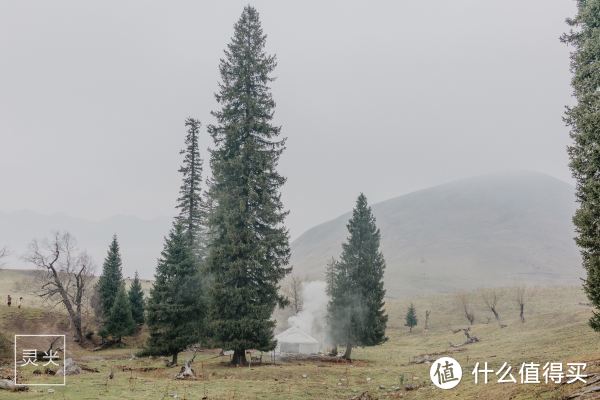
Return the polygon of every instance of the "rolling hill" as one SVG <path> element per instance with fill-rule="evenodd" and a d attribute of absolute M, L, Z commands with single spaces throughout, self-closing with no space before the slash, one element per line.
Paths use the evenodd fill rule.
<path fill-rule="evenodd" d="M 530 172 L 513 172 L 475 177 L 444 184 L 391 199 L 372 206 L 382 237 L 382 248 L 387 264 L 385 280 L 388 296 L 402 296 L 423 293 L 444 292 L 490 286 L 577 284 L 582 273 L 579 254 L 573 240 L 574 230 L 571 219 L 576 207 L 573 186 L 546 175 Z M 291 263 L 297 275 L 312 278 L 322 277 L 328 260 L 339 255 L 342 243 L 347 236 L 346 223 L 350 216 L 350 212 L 308 230 L 293 242 Z"/>

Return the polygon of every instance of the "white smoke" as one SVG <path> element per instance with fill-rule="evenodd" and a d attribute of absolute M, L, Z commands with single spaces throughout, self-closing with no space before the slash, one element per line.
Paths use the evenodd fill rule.
<path fill-rule="evenodd" d="M 290 327 L 296 327 L 310 334 L 322 343 L 324 339 L 326 330 L 326 324 L 327 306 L 329 299 L 326 293 L 326 283 L 322 281 L 313 281 L 309 282 L 303 282 L 302 287 L 302 296 L 303 302 L 301 311 L 287 320 Z"/>

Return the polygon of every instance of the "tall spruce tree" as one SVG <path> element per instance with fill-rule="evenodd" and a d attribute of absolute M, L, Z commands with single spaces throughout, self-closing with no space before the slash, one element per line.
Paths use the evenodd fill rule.
<path fill-rule="evenodd" d="M 201 260 L 205 257 L 206 247 L 205 239 L 206 223 L 206 210 L 205 203 L 203 199 L 201 186 L 202 182 L 202 160 L 200 155 L 198 139 L 201 123 L 193 118 L 189 118 L 184 122 L 187 128 L 187 132 L 185 141 L 186 147 L 181 152 L 184 156 L 183 163 L 179 170 L 182 175 L 182 182 L 177 203 L 177 207 L 179 210 L 178 220 L 182 225 L 186 235 L 195 255 Z"/>
<path fill-rule="evenodd" d="M 405 326 L 409 327 L 409 332 L 412 332 L 412 328 L 416 326 L 417 326 L 418 321 L 416 311 L 414 304 L 411 303 L 408 308 L 407 313 L 405 319 Z"/>
<path fill-rule="evenodd" d="M 132 315 L 133 319 L 137 325 L 141 325 L 145 322 L 144 311 L 145 304 L 144 303 L 144 295 L 139 276 L 136 270 L 134 278 L 128 292 L 128 296 Z"/>
<path fill-rule="evenodd" d="M 383 278 L 385 263 L 383 255 L 379 249 L 380 237 L 380 232 L 375 223 L 375 219 L 364 195 L 360 194 L 358 198 L 351 218 L 347 226 L 349 233 L 347 240 L 342 246 L 342 253 L 339 261 L 334 264 L 329 274 L 333 282 L 330 289 L 330 301 L 328 307 L 328 324 L 333 342 L 347 345 L 343 358 L 350 359 L 353 346 L 372 346 L 382 343 L 386 340 L 385 331 L 388 318 L 383 309 L 385 292 L 383 285 Z"/>
<path fill-rule="evenodd" d="M 191 248 L 184 226 L 177 221 L 165 241 L 164 247 L 157 265 L 155 280 L 148 299 L 146 321 L 150 334 L 145 347 L 141 354 L 146 355 L 165 355 L 172 356 L 172 365 L 177 364 L 178 353 L 190 345 L 199 342 L 202 337 L 201 325 L 205 314 L 205 302 L 203 294 L 202 282 L 195 257 Z"/>
<path fill-rule="evenodd" d="M 105 324 L 104 329 L 105 334 L 112 336 L 120 344 L 122 337 L 132 334 L 135 328 L 135 322 L 133 319 L 129 301 L 123 283 L 118 290 L 113 303 L 112 307 Z"/>
<path fill-rule="evenodd" d="M 568 149 L 572 173 L 576 181 L 576 195 L 579 205 L 573 220 L 576 227 L 576 242 L 580 249 L 587 276 L 583 285 L 586 293 L 595 308 L 590 324 L 594 330 L 600 331 L 600 111 L 600 0 L 578 0 L 578 14 L 572 19 L 566 20 L 573 29 L 567 34 L 563 35 L 562 40 L 572 46 L 574 50 L 571 54 L 572 85 L 574 94 L 577 101 L 575 106 L 567 108 L 565 120 L 571 129 L 570 135 L 574 143 Z"/>
<path fill-rule="evenodd" d="M 97 283 L 96 289 L 98 293 L 99 301 L 100 305 L 99 309 L 101 314 L 99 319 L 104 326 L 111 312 L 113 304 L 120 288 L 124 284 L 122 274 L 122 264 L 118 240 L 116 235 L 114 235 L 109 247 L 103 266 L 102 273 Z"/>
<path fill-rule="evenodd" d="M 276 65 L 275 57 L 265 53 L 266 37 L 263 33 L 257 10 L 247 5 L 234 28 L 234 33 L 220 64 L 221 83 L 216 98 L 221 108 L 213 113 L 218 123 L 208 128 L 216 147 L 210 151 L 213 180 L 210 191 L 213 203 L 209 224 L 210 246 L 207 264 L 214 278 L 212 290 L 212 330 L 216 343 L 226 349 L 234 349 L 233 364 L 246 363 L 245 350 L 252 348 L 266 351 L 274 348 L 276 343 L 273 336 L 275 322 L 270 318 L 276 305 L 286 305 L 285 298 L 279 294 L 279 282 L 290 270 L 286 265 L 290 255 L 288 233 L 283 225 L 286 214 L 281 199 L 280 188 L 286 180 L 276 170 L 279 158 L 285 147 L 285 140 L 280 138 L 280 128 L 272 123 L 275 104 L 270 91 L 271 74 Z"/>

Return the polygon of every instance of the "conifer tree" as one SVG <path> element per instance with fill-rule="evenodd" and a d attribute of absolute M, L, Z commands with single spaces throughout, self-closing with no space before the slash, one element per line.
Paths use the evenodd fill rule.
<path fill-rule="evenodd" d="M 333 284 L 330 290 L 330 301 L 328 307 L 328 323 L 331 335 L 335 343 L 344 343 L 346 347 L 344 358 L 350 359 L 353 346 L 372 346 L 382 343 L 386 340 L 385 331 L 388 318 L 383 309 L 385 292 L 383 285 L 383 278 L 385 263 L 383 255 L 379 249 L 380 233 L 375 223 L 375 219 L 364 195 L 360 194 L 358 198 L 350 220 L 347 226 L 350 235 L 342 247 L 342 254 L 339 261 L 333 265 L 334 271 L 329 273 L 333 278 Z"/>
<path fill-rule="evenodd" d="M 200 155 L 198 139 L 201 123 L 193 118 L 189 118 L 184 122 L 187 129 L 187 133 L 185 141 L 186 147 L 181 152 L 184 156 L 183 163 L 179 170 L 182 175 L 182 182 L 177 203 L 177 207 L 179 210 L 178 220 L 182 225 L 186 235 L 195 255 L 201 260 L 205 257 L 206 244 L 205 241 L 206 210 L 205 203 L 203 199 L 201 186 L 202 182 L 202 160 Z"/>
<path fill-rule="evenodd" d="M 405 322 L 406 320 L 405 326 L 409 327 L 409 332 L 412 332 L 412 328 L 416 326 L 418 322 L 418 321 L 415 308 L 413 304 L 411 303 L 407 311 L 406 317 L 405 318 Z"/>
<path fill-rule="evenodd" d="M 130 304 L 131 312 L 133 319 L 137 325 L 141 325 L 145 322 L 144 311 L 144 295 L 139 276 L 136 270 L 135 275 L 130 288 L 129 289 L 128 296 Z"/>
<path fill-rule="evenodd" d="M 165 241 L 164 249 L 158 262 L 153 286 L 146 306 L 147 310 L 146 321 L 150 335 L 141 355 L 167 355 L 172 357 L 172 365 L 177 364 L 177 355 L 188 346 L 201 340 L 201 326 L 205 312 L 204 297 L 196 261 L 191 248 L 184 228 L 181 223 L 176 222 Z"/>
<path fill-rule="evenodd" d="M 565 120 L 571 129 L 570 133 L 573 143 L 568 149 L 572 174 L 576 181 L 576 196 L 579 206 L 573 219 L 576 227 L 576 242 L 580 249 L 587 276 L 584 282 L 584 289 L 595 309 L 590 320 L 591 328 L 600 332 L 600 112 L 600 71 L 598 65 L 600 58 L 600 0 L 578 0 L 578 12 L 574 18 L 566 20 L 573 29 L 561 39 L 575 49 L 571 54 L 572 85 L 577 105 L 567 108 Z"/>
<path fill-rule="evenodd" d="M 104 330 L 105 335 L 113 337 L 117 342 L 121 342 L 122 337 L 132 334 L 135 328 L 135 321 L 133 320 L 129 301 L 123 284 L 121 285 L 116 294 L 111 310 L 105 323 Z"/>
<path fill-rule="evenodd" d="M 279 158 L 285 147 L 285 140 L 280 138 L 280 127 L 272 123 L 275 103 L 270 90 L 271 74 L 276 65 L 275 57 L 265 53 L 266 37 L 263 33 L 257 10 L 247 5 L 234 28 L 234 33 L 220 65 L 221 80 L 216 98 L 221 109 L 212 113 L 218 122 L 208 128 L 216 146 L 211 152 L 213 179 L 210 191 L 213 203 L 209 224 L 210 240 L 208 266 L 214 280 L 212 291 L 212 329 L 216 343 L 226 349 L 234 349 L 233 364 L 246 363 L 245 350 L 252 348 L 266 351 L 275 348 L 273 333 L 275 323 L 271 318 L 275 305 L 286 305 L 285 298 L 279 294 L 279 282 L 291 270 L 285 267 L 289 258 L 289 234 L 283 225 L 286 214 L 281 200 L 280 189 L 286 180 L 276 171 Z"/>
<path fill-rule="evenodd" d="M 114 235 L 109 247 L 103 266 L 102 273 L 97 283 L 96 289 L 98 293 L 99 301 L 100 305 L 99 309 L 101 314 L 99 320 L 105 323 L 111 312 L 113 304 L 120 287 L 124 284 L 122 274 L 122 264 L 118 240 L 116 235 Z"/>

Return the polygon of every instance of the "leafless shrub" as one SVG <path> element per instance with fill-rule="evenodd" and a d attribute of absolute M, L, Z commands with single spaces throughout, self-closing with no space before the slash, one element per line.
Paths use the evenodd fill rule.
<path fill-rule="evenodd" d="M 466 293 L 459 293 L 458 295 L 458 299 L 463 310 L 465 318 L 467 319 L 471 326 L 472 325 L 473 325 L 475 320 L 475 316 L 471 306 L 470 305 L 470 299 L 468 294 Z"/>
<path fill-rule="evenodd" d="M 495 318 L 499 323 L 500 317 L 498 312 L 498 308 L 497 308 L 499 300 L 501 296 L 501 293 L 499 289 L 489 289 L 481 291 L 483 300 L 487 308 L 491 311 Z"/>
<path fill-rule="evenodd" d="M 520 286 L 516 288 L 515 297 L 515 299 L 519 307 L 520 319 L 523 324 L 525 321 L 524 312 L 526 296 L 527 296 L 528 292 L 524 286 Z"/>
<path fill-rule="evenodd" d="M 291 275 L 288 279 L 287 283 L 284 287 L 284 293 L 290 302 L 291 307 L 296 314 L 302 310 L 303 303 L 302 292 L 302 279 L 296 275 Z"/>

